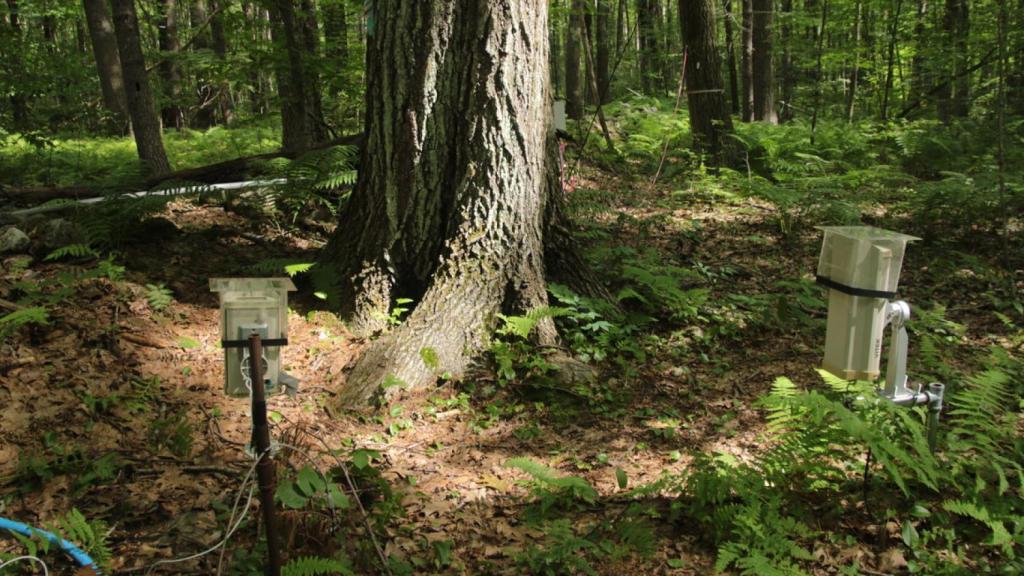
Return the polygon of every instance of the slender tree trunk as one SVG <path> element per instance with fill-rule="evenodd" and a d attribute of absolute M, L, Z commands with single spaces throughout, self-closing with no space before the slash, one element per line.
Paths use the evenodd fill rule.
<path fill-rule="evenodd" d="M 114 28 L 105 0 L 82 0 L 104 103 L 106 107 L 114 116 L 119 128 L 123 130 L 127 126 L 128 118 L 127 102 L 125 92 L 125 86 Z"/>
<path fill-rule="evenodd" d="M 618 0 L 617 18 L 615 36 L 615 52 L 617 59 L 620 54 L 624 53 L 626 37 L 628 26 L 628 0 Z"/>
<path fill-rule="evenodd" d="M 637 0 L 638 38 L 640 49 L 640 69 L 642 90 L 646 94 L 655 94 L 661 83 L 662 70 L 658 60 L 660 51 L 658 39 L 657 15 L 657 4 L 655 0 Z"/>
<path fill-rule="evenodd" d="M 794 13 L 792 0 L 782 0 L 782 12 L 781 41 L 783 50 L 781 68 L 781 100 L 782 107 L 779 114 L 781 122 L 787 122 L 795 116 L 795 109 L 792 105 L 794 97 L 797 78 L 796 66 L 793 60 L 793 51 L 792 47 L 793 39 L 792 22 Z M 821 79 L 816 79 L 814 84 L 818 85 Z"/>
<path fill-rule="evenodd" d="M 968 74 L 961 74 L 970 64 L 969 60 L 967 39 L 969 28 L 968 0 L 946 0 L 942 23 L 946 50 L 951 54 L 945 75 L 955 81 L 942 84 L 938 94 L 938 115 L 945 123 L 954 117 L 965 117 L 969 110 L 969 94 L 970 78 Z"/>
<path fill-rule="evenodd" d="M 582 15 L 584 8 L 583 0 L 571 0 L 571 8 L 566 29 L 565 44 L 565 81 L 566 113 L 569 118 L 579 120 L 583 115 L 583 89 L 581 81 L 581 49 L 578 31 L 582 26 Z"/>
<path fill-rule="evenodd" d="M 957 78 L 952 105 L 952 115 L 959 117 L 968 117 L 971 99 L 970 94 L 971 74 L 959 74 L 971 65 L 971 60 L 968 43 L 970 31 L 969 6 L 969 0 L 957 0 L 955 45 L 956 64 L 955 73 Z"/>
<path fill-rule="evenodd" d="M 320 59 L 319 28 L 316 16 L 317 12 L 314 0 L 301 0 L 301 6 L 304 17 L 302 21 L 302 31 L 305 54 L 303 61 L 303 72 L 307 102 L 308 125 L 314 144 L 328 139 L 327 125 L 324 118 L 320 76 L 317 70 L 317 64 Z"/>
<path fill-rule="evenodd" d="M 732 0 L 724 0 L 724 23 L 726 42 L 726 61 L 728 70 L 729 78 L 730 110 L 732 114 L 740 114 L 740 104 L 738 75 L 736 59 L 733 26 L 733 19 Z M 681 25 L 685 25 L 681 18 Z"/>
<path fill-rule="evenodd" d="M 816 63 L 815 72 L 814 102 L 811 123 L 811 129 L 810 142 L 813 147 L 815 134 L 821 103 L 822 89 L 821 85 L 823 73 L 822 67 L 823 63 L 824 43 L 827 21 L 828 23 L 829 0 L 823 0 L 821 8 L 821 13 L 819 25 L 817 31 Z"/>
<path fill-rule="evenodd" d="M 196 89 L 198 100 L 194 120 L 194 125 L 199 128 L 208 128 L 214 125 L 217 107 L 218 91 L 217 87 L 200 76 L 196 78 Z M 212 33 L 209 20 L 210 18 L 207 6 L 206 0 L 193 0 L 190 11 L 192 32 L 191 49 L 197 52 L 210 50 L 212 43 Z"/>
<path fill-rule="evenodd" d="M 774 101 L 773 34 L 773 0 L 752 0 L 753 18 L 752 38 L 753 48 L 753 83 L 754 93 L 753 112 L 754 120 L 774 124 L 778 122 Z"/>
<path fill-rule="evenodd" d="M 609 98 L 610 76 L 610 56 L 611 46 L 610 41 L 611 13 L 611 0 L 597 0 L 596 25 L 596 54 L 595 73 L 597 81 L 597 87 L 599 94 L 599 102 L 603 104 L 608 102 Z"/>
<path fill-rule="evenodd" d="M 849 85 L 846 97 L 846 118 L 848 123 L 852 123 L 854 118 L 856 98 L 860 73 L 861 41 L 861 35 L 863 5 L 862 0 L 857 0 L 856 5 L 856 17 L 854 29 L 854 43 L 853 64 L 850 76 Z"/>
<path fill-rule="evenodd" d="M 325 49 L 325 53 L 331 63 L 342 70 L 348 58 L 348 22 L 347 9 L 345 0 L 322 0 L 321 5 L 321 11 L 323 18 L 323 26 Z"/>
<path fill-rule="evenodd" d="M 925 54 L 929 51 L 927 32 L 928 0 L 917 0 L 916 7 L 916 15 L 914 35 L 914 53 L 911 64 L 911 88 L 909 98 L 911 102 L 921 99 L 929 89 L 926 77 L 926 61 Z"/>
<path fill-rule="evenodd" d="M 553 93 L 556 98 L 565 99 L 566 95 L 564 80 L 563 65 L 567 56 L 563 53 L 560 27 L 556 25 L 549 26 L 549 43 L 550 47 L 549 56 L 549 66 L 551 73 L 551 82 Z M 565 4 L 560 0 L 557 5 L 561 7 Z"/>
<path fill-rule="evenodd" d="M 135 8 L 134 0 L 111 0 L 113 20 L 126 88 L 127 103 L 132 122 L 138 155 L 146 165 L 150 176 L 159 176 L 170 172 L 170 166 L 162 142 L 159 122 L 154 108 L 153 95 L 150 87 L 140 40 L 138 20 Z"/>
<path fill-rule="evenodd" d="M 888 118 L 888 106 L 892 89 L 894 70 L 899 17 L 902 10 L 902 0 L 895 0 L 893 12 L 890 17 L 890 24 L 887 54 L 887 60 L 886 73 L 881 106 L 880 111 L 880 116 L 883 121 Z"/>
<path fill-rule="evenodd" d="M 754 121 L 754 89 L 753 70 L 754 60 L 753 56 L 754 50 L 752 28 L 753 30 L 753 0 L 741 0 L 743 17 L 741 62 L 742 74 L 742 84 L 743 96 L 741 101 L 742 105 L 742 118 L 744 122 Z"/>
<path fill-rule="evenodd" d="M 224 12 L 226 0 L 211 0 L 211 6 L 213 13 L 210 25 L 212 48 L 215 54 L 222 64 L 226 63 L 228 54 L 228 47 Z M 231 123 L 233 119 L 233 97 L 230 83 L 226 80 L 222 80 L 219 85 L 217 98 L 219 114 L 222 122 L 226 125 Z"/>
<path fill-rule="evenodd" d="M 184 116 L 179 103 L 181 84 L 181 75 L 177 60 L 180 47 L 177 31 L 177 11 L 176 0 L 160 0 L 159 45 L 161 59 L 158 68 L 163 90 L 164 101 L 161 111 L 161 116 L 164 127 L 179 129 L 184 128 Z"/>
<path fill-rule="evenodd" d="M 418 303 L 401 325 L 371 343 L 348 375 L 334 404 L 345 408 L 362 406 L 401 387 L 417 391 L 434 383 L 442 374 L 457 378 L 464 372 L 471 357 L 485 346 L 486 335 L 500 311 L 519 312 L 546 304 L 545 277 L 559 261 L 544 258 L 561 245 L 552 218 L 558 211 L 556 152 L 550 121 L 547 3 L 530 0 L 434 0 L 411 3 L 376 2 L 375 26 L 368 40 L 367 137 L 358 184 L 324 256 L 339 289 L 341 307 L 352 327 L 362 332 L 384 328 L 393 297 L 412 297 Z M 541 338 L 553 342 L 554 325 L 546 320 L 541 327 Z"/>
<path fill-rule="evenodd" d="M 270 13 L 276 45 L 283 39 L 286 57 L 283 61 L 279 58 L 276 67 L 277 84 L 281 105 L 282 129 L 282 147 L 288 152 L 298 154 L 311 148 L 315 140 L 309 105 L 304 67 L 304 39 L 292 0 L 273 0 Z"/>
<path fill-rule="evenodd" d="M 8 12 L 8 22 L 10 26 L 9 32 L 13 39 L 14 48 L 13 53 L 4 57 L 4 65 L 9 68 L 11 76 L 25 72 L 22 65 L 23 59 L 24 41 L 18 0 L 7 0 Z M 28 102 L 26 96 L 16 89 L 9 97 L 11 107 L 13 126 L 19 130 L 26 130 L 29 126 Z"/>
<path fill-rule="evenodd" d="M 686 80 L 689 115 L 694 148 L 697 153 L 706 155 L 708 163 L 713 166 L 735 165 L 737 158 L 735 141 L 732 137 L 732 123 L 725 97 L 724 85 L 720 71 L 719 56 L 715 40 L 716 27 L 713 0 L 679 0 L 678 12 L 683 50 L 686 54 Z"/>

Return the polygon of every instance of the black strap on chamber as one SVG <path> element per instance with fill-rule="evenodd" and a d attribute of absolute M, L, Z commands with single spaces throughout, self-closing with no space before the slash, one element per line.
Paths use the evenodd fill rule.
<path fill-rule="evenodd" d="M 830 288 L 852 296 L 887 299 L 894 299 L 897 293 L 895 292 L 866 289 L 853 287 L 845 285 L 820 275 L 816 275 L 815 279 L 817 283 Z"/>
<path fill-rule="evenodd" d="M 241 340 L 222 340 L 221 342 L 222 348 L 247 348 L 249 344 L 249 339 L 243 339 Z M 287 338 L 279 338 L 275 339 L 261 339 L 261 343 L 263 347 L 275 347 L 288 345 L 288 342 Z"/>

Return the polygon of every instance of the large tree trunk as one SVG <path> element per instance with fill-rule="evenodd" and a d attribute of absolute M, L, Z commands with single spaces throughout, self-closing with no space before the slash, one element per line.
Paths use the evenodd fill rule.
<path fill-rule="evenodd" d="M 753 89 L 754 93 L 753 112 L 754 120 L 774 124 L 778 122 L 774 101 L 773 41 L 773 0 L 752 0 L 753 20 L 752 34 L 753 52 Z"/>
<path fill-rule="evenodd" d="M 419 390 L 446 373 L 458 378 L 475 352 L 481 350 L 497 313 L 545 305 L 545 244 L 566 248 L 558 257 L 574 253 L 557 222 L 557 177 L 549 95 L 547 3 L 530 0 L 434 0 L 415 2 L 377 2 L 367 50 L 367 137 L 358 184 L 323 258 L 337 282 L 341 308 L 349 326 L 363 334 L 384 330 L 394 297 L 412 297 L 417 305 L 401 325 L 372 342 L 349 374 L 335 405 L 342 407 L 364 406 L 392 383 Z M 554 336 L 553 324 L 546 323 L 546 339 Z"/>
<path fill-rule="evenodd" d="M 732 0 L 724 0 L 724 24 L 726 44 L 726 61 L 729 74 L 730 110 L 732 114 L 740 114 L 739 83 L 735 51 L 736 51 L 734 38 L 733 25 L 733 17 Z"/>
<path fill-rule="evenodd" d="M 127 101 L 139 157 L 146 163 L 150 176 L 158 176 L 170 172 L 170 166 L 162 142 L 159 122 L 155 112 L 152 92 L 149 83 L 143 54 L 140 41 L 138 20 L 133 0 L 111 0 L 113 18 L 119 53 L 126 85 Z"/>
<path fill-rule="evenodd" d="M 121 129 L 126 127 L 128 120 L 128 114 L 124 80 L 114 31 L 106 1 L 102 0 L 82 0 L 104 103 L 106 107 L 114 116 Z"/>
<path fill-rule="evenodd" d="M 579 31 L 582 27 L 582 22 L 584 6 L 583 0 L 571 0 L 571 8 L 566 28 L 565 43 L 565 83 L 566 111 L 568 118 L 579 119 L 583 117 L 583 85 L 581 81 L 581 56 L 582 52 L 579 37 Z"/>
<path fill-rule="evenodd" d="M 753 52 L 753 0 L 742 0 L 742 45 L 741 58 L 742 80 L 742 120 L 749 123 L 755 119 L 753 113 L 754 107 Z"/>
<path fill-rule="evenodd" d="M 212 49 L 219 60 L 224 64 L 227 59 L 228 47 L 224 13 L 227 0 L 211 0 L 211 8 L 213 13 L 210 24 L 212 45 Z M 230 83 L 223 79 L 219 86 L 217 98 L 220 117 L 223 124 L 230 124 L 233 119 L 233 97 Z"/>
<path fill-rule="evenodd" d="M 679 0 L 678 12 L 683 46 L 687 54 L 686 77 L 690 124 L 695 151 L 700 154 L 706 154 L 708 163 L 714 166 L 729 165 L 734 163 L 737 157 L 735 153 L 735 140 L 731 138 L 732 124 L 725 96 L 715 38 L 716 27 L 713 0 Z"/>
<path fill-rule="evenodd" d="M 184 117 L 179 102 L 181 83 L 181 75 L 177 60 L 180 44 L 177 33 L 177 15 L 176 0 L 160 0 L 160 19 L 158 24 L 159 34 L 159 46 L 161 57 L 158 68 L 163 90 L 164 101 L 161 111 L 161 116 L 164 127 L 179 129 L 184 128 Z"/>

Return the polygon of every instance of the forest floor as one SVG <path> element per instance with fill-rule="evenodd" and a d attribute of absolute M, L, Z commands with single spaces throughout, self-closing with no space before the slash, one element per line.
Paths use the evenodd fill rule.
<path fill-rule="evenodd" d="M 279 474 L 287 479 L 309 462 L 324 472 L 345 460 L 366 505 L 372 507 L 382 554 L 410 561 L 416 573 L 525 574 L 523 556 L 544 543 L 545 533 L 524 519 L 530 505 L 524 472 L 505 466 L 510 458 L 525 457 L 587 481 L 599 493 L 595 502 L 564 512 L 577 534 L 617 520 L 637 498 L 665 517 L 672 501 L 659 495 L 627 496 L 629 490 L 686 468 L 694 452 L 723 453 L 742 460 L 762 447 L 764 419 L 754 402 L 782 375 L 807 388 L 818 384 L 817 366 L 824 336 L 820 290 L 811 285 L 821 238 L 809 225 L 781 236 L 775 206 L 670 181 L 657 185 L 586 166 L 575 195 L 600 188 L 604 203 L 593 221 L 608 245 L 656 251 L 665 265 L 699 269 L 713 319 L 698 313 L 684 326 L 660 321 L 636 338 L 655 342 L 647 359 L 625 371 L 608 363 L 598 364 L 605 401 L 598 406 L 565 393 L 510 387 L 487 396 L 489 365 L 483 361 L 474 382 L 449 383 L 376 416 L 326 409 L 362 346 L 331 313 L 320 310 L 305 283 L 293 297 L 283 367 L 301 381 L 297 397 L 275 396 L 269 401 L 273 437 L 283 444 Z M 146 572 L 155 562 L 199 553 L 223 539 L 233 504 L 252 461 L 243 448 L 251 433 L 247 400 L 225 396 L 216 295 L 209 291 L 208 278 L 241 275 L 269 258 L 311 263 L 321 243 L 215 205 L 181 199 L 171 202 L 146 232 L 126 247 L 117 262 L 125 267 L 123 278 L 80 279 L 43 326 L 28 326 L 3 343 L 0 358 L 0 516 L 48 526 L 73 508 L 108 525 L 113 574 Z M 935 268 L 935 252 L 926 244 L 909 249 L 901 292 L 910 302 L 951 303 L 945 317 L 966 327 L 962 334 L 949 332 L 968 351 L 999 343 L 1000 327 L 972 288 L 971 267 Z M 651 553 L 611 555 L 593 569 L 608 575 L 712 573 L 715 554 L 691 526 L 658 520 Z M 328 555 L 340 544 L 331 534 L 349 533 L 346 549 L 361 574 L 376 556 L 357 506 L 339 512 L 324 506 L 282 512 L 288 551 Z M 860 518 L 859 532 L 875 536 L 848 544 L 818 543 L 812 548 L 822 575 L 855 557 L 881 571 L 890 571 L 895 528 Z M 7 298 L 21 281 L 38 285 L 92 265 L 6 257 L 0 275 L 0 298 Z M 226 547 L 224 573 L 247 573 L 258 561 L 256 505 Z M 771 326 L 742 317 L 743 299 L 777 295 L 776 307 L 795 289 L 804 301 L 790 304 L 799 321 Z M 194 560 L 157 566 L 152 573 L 218 574 L 220 551 Z M 153 293 L 159 284 L 171 290 L 169 303 Z"/>

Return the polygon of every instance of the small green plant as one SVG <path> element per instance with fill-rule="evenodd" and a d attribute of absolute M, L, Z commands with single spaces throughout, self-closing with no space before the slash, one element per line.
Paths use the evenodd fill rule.
<path fill-rule="evenodd" d="M 348 509 L 351 505 L 349 498 L 336 483 L 330 481 L 317 471 L 309 466 L 305 466 L 298 471 L 293 479 L 282 479 L 278 484 L 274 498 L 287 508 L 298 509 L 304 508 L 312 501 L 319 499 L 325 501 L 329 507 L 340 510 Z"/>
<path fill-rule="evenodd" d="M 44 261 L 51 261 L 58 260 L 69 257 L 76 258 L 97 258 L 101 255 L 86 244 L 72 244 L 55 249 L 44 258 Z"/>
<path fill-rule="evenodd" d="M 309 556 L 296 558 L 290 561 L 282 568 L 281 572 L 282 576 L 352 576 L 355 574 L 352 570 L 350 562 L 346 559 L 335 559 Z"/>
<path fill-rule="evenodd" d="M 573 476 L 562 476 L 556 470 L 527 458 L 512 458 L 505 463 L 506 467 L 518 469 L 527 473 L 530 477 L 529 485 L 532 486 L 532 493 L 537 500 L 538 510 L 542 518 L 554 509 L 571 509 L 576 507 L 580 504 L 591 504 L 595 502 L 598 495 L 596 491 L 585 479 Z"/>
<path fill-rule="evenodd" d="M 0 341 L 4 340 L 11 336 L 20 328 L 27 325 L 47 325 L 49 322 L 49 315 L 46 307 L 36 306 L 21 308 L 0 317 Z"/>
<path fill-rule="evenodd" d="M 162 284 L 146 284 L 146 299 L 151 309 L 157 312 L 163 312 L 173 301 L 173 293 L 166 287 Z"/>
<path fill-rule="evenodd" d="M 151 445 L 156 452 L 165 449 L 172 454 L 181 458 L 187 457 L 191 454 L 193 445 L 192 426 L 185 411 L 180 411 L 154 419 L 149 427 L 149 438 Z"/>

